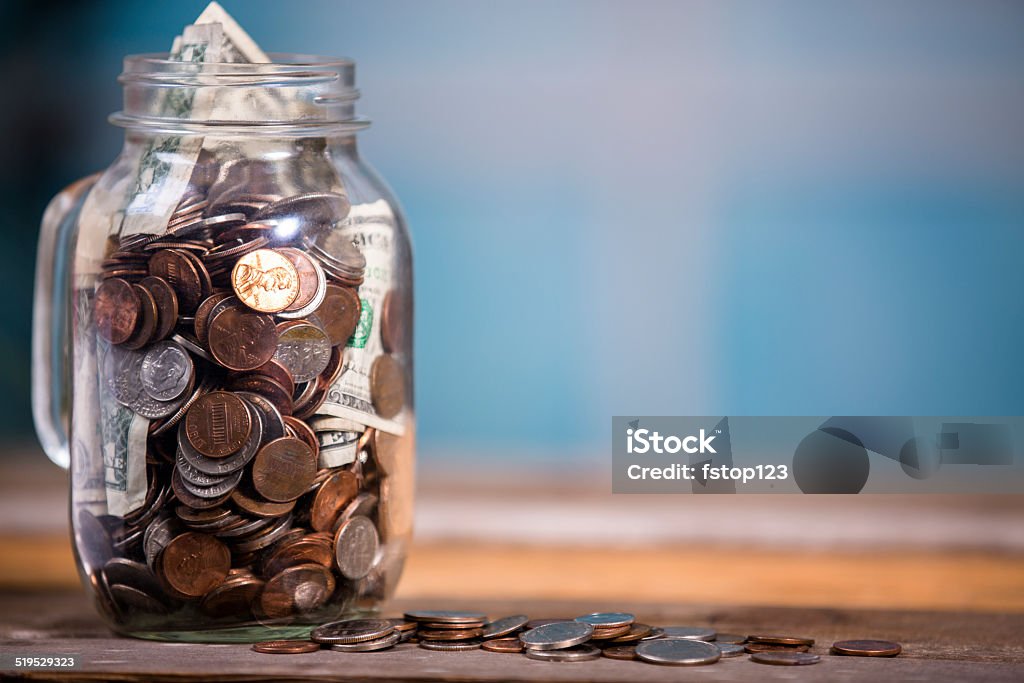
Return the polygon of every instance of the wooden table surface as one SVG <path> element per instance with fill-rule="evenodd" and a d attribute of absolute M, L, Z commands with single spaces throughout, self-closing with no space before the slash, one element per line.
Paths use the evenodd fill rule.
<path fill-rule="evenodd" d="M 305 655 L 266 655 L 251 651 L 249 646 L 163 643 L 115 637 L 106 631 L 81 593 L 48 592 L 42 593 L 0 593 L 0 652 L 4 657 L 1 672 L 35 680 L 221 681 L 394 681 L 679 681 L 901 681 L 1024 681 L 1024 615 L 840 609 L 753 608 L 594 601 L 525 601 L 405 600 L 387 606 L 385 614 L 399 615 L 408 608 L 480 609 L 493 616 L 524 612 L 537 617 L 566 617 L 597 609 L 627 609 L 650 624 L 711 626 L 724 633 L 779 632 L 816 638 L 812 651 L 823 656 L 820 664 L 794 668 L 760 665 L 745 656 L 727 659 L 708 666 L 679 668 L 604 659 L 577 663 L 536 662 L 521 655 L 484 652 L 429 652 L 410 643 L 377 653 L 340 653 L 327 650 Z M 903 643 L 904 653 L 894 659 L 829 656 L 828 647 L 834 640 L 862 637 L 891 639 Z M 11 655 L 76 655 L 79 667 L 66 671 L 13 671 L 8 660 Z"/>
<path fill-rule="evenodd" d="M 642 621 L 664 625 L 711 625 L 726 633 L 768 630 L 814 636 L 823 663 L 794 669 L 759 665 L 744 657 L 686 670 L 610 660 L 558 665 L 488 652 L 433 653 L 406 644 L 389 652 L 354 654 L 326 652 L 290 657 L 261 655 L 244 646 L 165 644 L 114 637 L 100 624 L 79 585 L 68 540 L 66 475 L 36 454 L 0 462 L 0 654 L 76 654 L 83 663 L 63 679 L 100 680 L 458 680 L 871 680 L 1024 680 L 1024 500 L 1020 497 L 948 496 L 612 496 L 607 481 L 528 466 L 497 472 L 479 464 L 421 463 L 416 512 L 416 535 L 390 615 L 410 607 L 482 609 L 493 616 L 525 612 L 540 618 L 609 609 L 634 611 Z M 826 656 L 828 644 L 840 638 L 891 638 L 904 644 L 906 653 L 893 660 Z M 19 672 L 30 678 L 56 677 L 57 672 Z"/>

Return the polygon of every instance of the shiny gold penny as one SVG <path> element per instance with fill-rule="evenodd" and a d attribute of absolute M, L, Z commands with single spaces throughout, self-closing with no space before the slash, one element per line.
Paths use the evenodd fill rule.
<path fill-rule="evenodd" d="M 231 272 L 231 285 L 237 297 L 248 307 L 263 313 L 274 313 L 282 311 L 289 307 L 298 297 L 300 289 L 299 275 L 293 263 L 285 256 L 271 249 L 259 249 L 239 257 Z"/>

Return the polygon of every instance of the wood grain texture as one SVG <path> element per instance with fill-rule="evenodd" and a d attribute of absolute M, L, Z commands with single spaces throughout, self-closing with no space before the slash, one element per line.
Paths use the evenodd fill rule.
<path fill-rule="evenodd" d="M 822 655 L 822 664 L 794 669 L 759 665 L 742 656 L 711 665 L 684 669 L 605 659 L 571 664 L 536 662 L 516 654 L 430 652 L 409 644 L 378 653 L 341 653 L 326 651 L 294 656 L 262 655 L 251 651 L 247 645 L 210 645 L 149 642 L 115 637 L 104 629 L 81 593 L 0 593 L 0 654 L 5 658 L 0 673 L 12 674 L 6 659 L 14 654 L 76 655 L 81 663 L 74 671 L 18 671 L 23 678 L 36 680 L 218 681 L 500 681 L 715 681 L 884 681 L 907 680 L 948 681 L 1024 681 L 1024 615 L 934 612 L 736 607 L 633 602 L 412 600 L 398 600 L 385 613 L 396 615 L 409 608 L 478 608 L 494 616 L 522 611 L 535 616 L 571 616 L 597 609 L 626 609 L 648 623 L 664 625 L 709 625 L 722 632 L 773 631 L 812 637 L 817 641 L 812 651 Z M 884 638 L 902 642 L 905 652 L 894 660 L 830 656 L 827 647 L 836 640 L 856 637 Z"/>

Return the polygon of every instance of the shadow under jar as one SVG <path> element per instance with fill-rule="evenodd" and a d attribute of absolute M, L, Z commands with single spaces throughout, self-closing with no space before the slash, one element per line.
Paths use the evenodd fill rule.
<path fill-rule="evenodd" d="M 394 591 L 411 533 L 414 457 L 411 251 L 401 212 L 386 185 L 358 155 L 355 134 L 368 124 L 356 116 L 353 62 L 284 54 L 265 64 L 191 64 L 146 54 L 125 59 L 124 108 L 110 120 L 126 129 L 124 149 L 108 170 L 74 184 L 54 198 L 43 219 L 37 268 L 34 332 L 34 414 L 41 441 L 52 460 L 71 468 L 71 518 L 77 563 L 103 617 L 116 632 L 145 638 L 218 642 L 304 637 L 314 624 L 371 611 Z"/>

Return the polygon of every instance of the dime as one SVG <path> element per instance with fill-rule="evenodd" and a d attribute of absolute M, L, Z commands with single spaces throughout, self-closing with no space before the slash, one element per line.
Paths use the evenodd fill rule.
<path fill-rule="evenodd" d="M 576 617 L 574 621 L 591 624 L 595 629 L 604 628 L 610 628 L 629 627 L 635 620 L 635 616 L 627 613 L 592 613 L 585 615 Z"/>
<path fill-rule="evenodd" d="M 419 647 L 429 650 L 442 651 L 467 651 L 481 649 L 481 641 L 469 641 L 453 642 L 420 640 Z"/>
<path fill-rule="evenodd" d="M 721 651 L 713 644 L 697 640 L 667 638 L 640 642 L 636 647 L 636 654 L 637 658 L 650 663 L 670 665 L 698 665 L 713 664 L 721 658 Z"/>
<path fill-rule="evenodd" d="M 453 624 L 460 624 L 468 622 L 487 622 L 487 616 L 483 613 L 459 611 L 435 610 L 418 610 L 414 611 L 409 611 L 404 614 L 405 619 L 417 622 L 432 622 Z"/>
<path fill-rule="evenodd" d="M 370 640 L 349 644 L 335 643 L 330 646 L 332 650 L 344 652 L 364 652 L 381 650 L 391 648 L 402 640 L 402 633 L 394 632 L 386 636 L 374 640 Z"/>
<path fill-rule="evenodd" d="M 510 653 L 515 653 L 522 652 L 524 647 L 520 640 L 515 636 L 510 638 L 499 638 L 484 640 L 481 645 L 482 649 L 493 652 Z"/>
<path fill-rule="evenodd" d="M 390 355 L 381 355 L 374 360 L 370 372 L 370 384 L 371 398 L 374 408 L 379 416 L 386 419 L 394 418 L 402 409 L 405 402 L 405 379 L 401 366 Z"/>
<path fill-rule="evenodd" d="M 342 575 L 351 580 L 357 580 L 366 576 L 375 564 L 379 547 L 379 538 L 377 530 L 373 523 L 367 516 L 354 516 L 338 529 L 335 538 L 336 560 L 337 566 Z"/>
<path fill-rule="evenodd" d="M 528 647 L 525 652 L 527 658 L 544 661 L 565 662 L 577 662 L 601 658 L 601 650 L 593 645 L 587 644 L 582 644 L 567 648 L 554 650 L 542 650 Z"/>
<path fill-rule="evenodd" d="M 268 580 L 260 597 L 259 603 L 263 614 L 270 618 L 277 618 L 312 611 L 320 607 L 329 599 L 335 588 L 335 580 L 330 571 L 318 564 L 304 564 L 288 568 Z"/>
<path fill-rule="evenodd" d="M 203 281 L 187 251 L 172 249 L 166 249 L 157 252 L 149 259 L 148 268 L 149 275 L 163 279 L 173 288 L 177 296 L 179 305 L 181 311 L 187 313 L 195 311 L 203 296 Z"/>
<path fill-rule="evenodd" d="M 714 644 L 720 651 L 722 657 L 732 657 L 739 656 L 745 653 L 745 649 L 741 644 L 726 643 L 724 642 L 720 643 L 716 641 Z"/>
<path fill-rule="evenodd" d="M 263 313 L 274 313 L 285 310 L 294 302 L 299 293 L 299 277 L 296 268 L 288 258 L 272 249 L 259 249 L 240 257 L 231 270 L 231 283 L 236 296 L 248 307 Z"/>
<path fill-rule="evenodd" d="M 167 281 L 159 277 L 149 276 L 142 279 L 139 284 L 150 292 L 158 308 L 157 327 L 154 336 L 154 340 L 164 340 L 172 334 L 177 323 L 179 310 L 177 296 L 174 290 Z"/>
<path fill-rule="evenodd" d="M 200 597 L 209 592 L 226 578 L 231 562 L 229 549 L 220 541 L 212 536 L 195 532 L 186 532 L 172 539 L 162 553 L 161 558 L 162 575 L 173 590 L 180 594 L 190 597 Z"/>
<path fill-rule="evenodd" d="M 278 327 L 278 344 L 273 358 L 286 369 L 296 382 L 307 382 L 313 380 L 326 369 L 331 358 L 332 350 L 331 341 L 323 330 L 307 322 L 288 323 L 286 328 Z"/>
<path fill-rule="evenodd" d="M 317 466 L 312 451 L 303 441 L 288 436 L 269 442 L 261 448 L 253 461 L 252 470 L 252 480 L 254 487 L 259 494 L 268 500 L 280 503 L 295 500 L 307 490 L 316 475 Z"/>
<path fill-rule="evenodd" d="M 662 627 L 664 638 L 706 641 L 711 641 L 715 639 L 717 634 L 714 629 L 699 627 L 675 626 Z"/>
<path fill-rule="evenodd" d="M 395 631 L 394 625 L 387 620 L 375 619 L 351 619 L 322 624 L 311 631 L 310 637 L 313 641 L 324 644 L 348 644 L 379 639 L 386 637 Z"/>
<path fill-rule="evenodd" d="M 238 305 L 229 305 L 211 318 L 208 332 L 209 350 L 214 359 L 220 364 L 229 369 L 238 371 L 253 370 L 267 363 L 277 350 L 278 338 L 276 327 L 271 316 L 250 312 Z"/>
<path fill-rule="evenodd" d="M 198 399 L 189 410 L 184 421 L 184 431 L 190 445 L 203 455 L 214 458 L 226 457 L 240 450 L 250 435 L 252 428 L 251 415 L 243 400 L 231 393 L 222 391 L 215 391 L 206 394 Z"/>
<path fill-rule="evenodd" d="M 179 345 L 173 342 L 165 341 L 151 346 L 144 357 L 140 373 L 140 377 L 143 388 L 151 398 L 161 401 L 171 401 L 185 393 L 192 379 L 193 363 L 187 352 Z"/>
<path fill-rule="evenodd" d="M 251 648 L 254 651 L 269 654 L 298 654 L 314 652 L 320 650 L 319 644 L 308 641 L 292 640 L 290 641 L 269 641 L 253 644 Z"/>
<path fill-rule="evenodd" d="M 893 657 L 901 654 L 902 648 L 899 643 L 891 641 L 865 639 L 867 640 L 851 640 L 837 641 L 832 645 L 831 652 L 838 655 L 877 657 Z"/>
<path fill-rule="evenodd" d="M 138 293 L 130 283 L 120 278 L 110 278 L 102 282 L 96 290 L 94 305 L 94 311 L 97 333 L 106 340 L 114 344 L 120 344 L 128 340 L 132 334 L 141 315 L 141 304 Z"/>
<path fill-rule="evenodd" d="M 529 620 L 528 615 L 514 615 L 495 620 L 489 623 L 483 629 L 482 636 L 485 638 L 499 638 L 516 632 L 524 627 Z"/>
<path fill-rule="evenodd" d="M 776 635 L 751 635 L 747 637 L 747 641 L 751 643 L 773 644 L 780 645 L 800 645 L 813 646 L 815 641 L 810 638 Z"/>
<path fill-rule="evenodd" d="M 604 648 L 602 652 L 603 656 L 613 659 L 626 660 L 632 660 L 636 659 L 636 650 L 635 646 L 629 645 L 618 645 Z"/>
<path fill-rule="evenodd" d="M 821 660 L 819 655 L 797 652 L 765 652 L 751 654 L 750 659 L 755 662 L 763 664 L 789 666 L 810 665 L 819 663 Z"/>
<path fill-rule="evenodd" d="M 551 650 L 568 648 L 585 642 L 591 638 L 594 629 L 592 625 L 581 622 L 556 622 L 543 625 L 520 634 L 519 638 L 527 649 Z"/>

